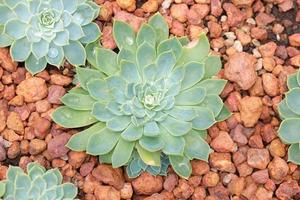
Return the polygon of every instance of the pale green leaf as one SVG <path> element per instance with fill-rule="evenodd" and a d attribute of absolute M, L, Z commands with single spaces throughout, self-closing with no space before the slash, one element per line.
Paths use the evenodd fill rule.
<path fill-rule="evenodd" d="M 202 81 L 195 86 L 199 86 L 206 89 L 206 93 L 207 95 L 209 94 L 213 94 L 217 95 L 221 94 L 221 93 L 223 90 L 227 82 L 226 80 L 220 79 L 207 79 L 203 81 Z"/>
<path fill-rule="evenodd" d="M 45 58 L 44 57 L 38 60 L 38 58 L 37 60 L 33 54 L 31 54 L 25 61 L 25 67 L 27 70 L 28 71 L 32 74 L 33 74 L 33 75 L 42 71 L 46 68 L 47 62 Z"/>
<path fill-rule="evenodd" d="M 141 138 L 143 134 L 143 127 L 137 127 L 132 124 L 130 124 L 121 134 L 122 138 L 127 141 L 135 141 Z"/>
<path fill-rule="evenodd" d="M 120 133 L 115 132 L 110 130 L 106 128 L 103 128 L 99 133 L 99 131 L 91 136 L 90 137 L 87 144 L 86 151 L 91 155 L 104 155 L 110 152 L 116 145 L 120 138 Z"/>
<path fill-rule="evenodd" d="M 83 89 L 87 89 L 87 82 L 88 82 L 93 79 L 101 79 L 105 77 L 105 75 L 98 70 L 90 69 L 88 68 L 76 67 L 76 71 L 78 79 L 80 83 L 80 85 Z"/>
<path fill-rule="evenodd" d="M 165 120 L 160 123 L 164 128 L 168 130 L 170 134 L 172 134 L 174 136 L 180 136 L 184 135 L 192 129 L 192 124 L 190 122 L 186 122 L 181 120 L 176 119 L 170 116 L 167 116 Z"/>
<path fill-rule="evenodd" d="M 278 108 L 278 110 L 281 118 L 285 119 L 290 118 L 300 118 L 300 115 L 299 115 L 295 113 L 289 108 L 287 104 L 286 99 L 284 99 L 279 103 Z"/>
<path fill-rule="evenodd" d="M 145 163 L 148 165 L 155 166 L 159 166 L 161 165 L 161 161 L 160 157 L 161 153 L 159 152 L 152 152 L 148 151 L 143 148 L 137 143 L 136 146 L 137 151 L 140 157 L 143 161 Z"/>
<path fill-rule="evenodd" d="M 96 48 L 96 54 L 95 52 L 96 60 L 96 66 L 93 67 L 95 67 L 104 73 L 108 75 L 116 74 L 114 73 L 118 70 L 117 59 L 117 54 L 111 50 L 102 48 Z"/>
<path fill-rule="evenodd" d="M 74 199 L 77 195 L 78 190 L 76 186 L 75 188 L 75 185 L 70 183 L 65 183 L 61 186 L 63 187 L 64 195 L 64 199 Z"/>
<path fill-rule="evenodd" d="M 191 175 L 192 171 L 192 167 L 190 163 L 189 159 L 183 156 L 169 156 L 170 162 L 172 167 L 177 174 L 181 177 L 187 179 Z"/>
<path fill-rule="evenodd" d="M 110 88 L 108 87 L 107 82 L 107 81 L 100 79 L 93 79 L 89 81 L 88 81 L 86 85 L 88 91 L 91 97 L 92 97 L 96 100 L 103 102 L 108 102 L 111 98 Z"/>
<path fill-rule="evenodd" d="M 25 36 L 25 32 L 27 27 L 27 24 L 16 19 L 13 19 L 8 21 L 7 20 L 4 31 L 7 35 L 11 36 L 15 40 L 23 38 Z"/>
<path fill-rule="evenodd" d="M 287 93 L 286 94 L 286 101 L 287 105 L 290 109 L 291 110 L 296 114 L 300 115 L 300 100 L 299 102 L 300 96 L 300 88 L 295 88 L 291 90 Z"/>
<path fill-rule="evenodd" d="M 67 31 L 64 31 L 56 33 L 56 36 L 53 41 L 57 46 L 64 46 L 69 44 L 69 32 Z"/>
<path fill-rule="evenodd" d="M 154 30 L 151 26 L 147 24 L 143 24 L 137 34 L 136 42 L 138 46 L 145 42 L 147 42 L 151 45 L 155 47 L 156 43 L 156 34 Z"/>
<path fill-rule="evenodd" d="M 81 43 L 86 44 L 94 42 L 100 37 L 101 37 L 101 32 L 99 27 L 96 23 L 92 22 L 93 23 L 90 23 L 82 27 L 83 33 L 84 31 L 84 38 L 83 36 L 80 40 Z"/>
<path fill-rule="evenodd" d="M 14 60 L 19 62 L 23 62 L 24 61 L 28 58 L 31 52 L 31 44 L 27 39 L 25 36 L 24 38 L 23 38 L 19 40 L 15 40 L 12 45 L 10 49 L 10 53 L 13 59 Z"/>
<path fill-rule="evenodd" d="M 97 121 L 90 113 L 90 111 L 80 111 L 74 110 L 65 106 L 62 106 L 58 108 L 52 113 L 52 118 L 54 122 L 55 122 L 61 126 L 68 128 L 77 128 L 87 126 L 92 124 L 96 122 Z"/>
<path fill-rule="evenodd" d="M 143 136 L 139 141 L 139 145 L 146 150 L 151 152 L 155 152 L 160 150 L 164 147 L 165 143 L 160 137 L 151 137 Z"/>
<path fill-rule="evenodd" d="M 208 108 L 209 109 L 212 111 L 215 117 L 218 116 L 221 111 L 223 107 L 223 102 L 221 98 L 217 95 L 209 94 L 208 96 L 207 94 L 203 101 L 199 106 Z"/>
<path fill-rule="evenodd" d="M 189 105 L 196 105 L 201 103 L 204 99 L 206 94 L 206 90 L 204 88 L 200 87 L 193 87 L 184 91 L 181 91 L 175 98 L 175 104 L 178 105 L 184 105 L 182 106 Z"/>
<path fill-rule="evenodd" d="M 181 85 L 181 90 L 184 90 L 189 88 L 193 86 L 199 82 L 200 82 L 202 78 L 203 78 L 205 73 L 205 69 L 203 64 L 198 62 L 188 62 L 183 68 L 185 71 L 184 79 L 182 80 Z"/>
<path fill-rule="evenodd" d="M 299 132 L 300 128 L 300 119 L 296 118 L 292 118 L 282 121 L 282 122 L 279 128 L 278 132 L 278 136 L 285 142 L 289 144 L 299 143 L 300 141 L 300 136 Z"/>
<path fill-rule="evenodd" d="M 126 49 L 133 50 L 136 48 L 135 39 L 135 34 L 133 29 L 127 23 L 120 21 L 114 21 L 113 28 L 113 35 L 116 43 L 119 49 L 125 48 Z"/>
<path fill-rule="evenodd" d="M 46 59 L 49 64 L 59 67 L 63 65 L 64 59 L 64 52 L 63 48 L 55 45 L 56 44 L 50 43 L 49 48 L 49 50 L 46 56 Z"/>
<path fill-rule="evenodd" d="M 93 106 L 93 105 L 95 102 L 95 100 L 88 95 L 81 94 L 67 93 L 69 94 L 65 94 L 61 99 L 61 102 L 67 106 L 75 110 L 92 110 Z"/>
<path fill-rule="evenodd" d="M 116 146 L 113 152 L 112 157 L 112 166 L 115 168 L 120 167 L 126 164 L 129 160 L 132 154 L 135 144 L 134 142 L 130 142 L 126 141 L 121 138 L 120 137 L 119 141 Z"/>
<path fill-rule="evenodd" d="M 98 122 L 86 129 L 78 133 L 77 133 L 71 137 L 66 146 L 72 150 L 75 151 L 86 151 L 88 143 L 89 138 L 93 135 L 100 132 L 105 126 L 105 124 L 101 122 Z"/>
<path fill-rule="evenodd" d="M 185 145 L 185 149 L 184 152 L 187 157 L 192 160 L 193 159 L 199 159 L 208 162 L 208 159 L 209 155 L 212 151 L 210 148 L 210 147 L 206 141 L 199 135 L 198 131 L 193 130 L 183 137 L 185 138 L 185 140 L 188 145 Z"/>
<path fill-rule="evenodd" d="M 205 61 L 204 60 L 205 64 L 205 76 L 203 77 L 207 78 L 211 78 L 213 76 L 217 75 L 220 70 L 221 70 L 222 66 L 221 60 L 219 56 L 210 55 L 210 57 L 209 55 Z"/>
<path fill-rule="evenodd" d="M 75 66 L 77 66 L 84 65 L 85 63 L 86 57 L 86 53 L 84 47 L 77 41 L 70 41 L 70 44 L 66 46 L 63 47 L 64 49 L 65 56 L 69 63 Z"/>
<path fill-rule="evenodd" d="M 298 165 L 300 164 L 300 150 L 299 143 L 297 143 L 290 145 L 290 146 L 288 150 L 288 161 L 291 162 L 292 162 Z"/>
<path fill-rule="evenodd" d="M 32 46 L 32 52 L 34 56 L 38 59 L 42 59 L 41 58 L 46 56 L 49 50 L 49 43 L 46 41 L 42 39 L 42 40 L 37 43 L 33 43 Z"/>
<path fill-rule="evenodd" d="M 199 130 L 203 130 L 207 129 L 215 123 L 217 121 L 215 121 L 213 113 L 209 109 L 201 107 L 196 109 L 197 115 L 197 116 L 194 120 L 193 118 L 192 124 L 193 128 Z"/>
<path fill-rule="evenodd" d="M 158 44 L 163 41 L 167 39 L 169 36 L 169 30 L 167 22 L 164 19 L 158 12 L 151 17 L 150 18 L 148 24 L 155 30 L 157 43 Z"/>
<path fill-rule="evenodd" d="M 164 128 L 165 127 L 160 126 L 162 140 L 163 140 L 165 144 L 162 150 L 166 155 L 178 155 L 182 156 L 184 151 L 185 141 L 183 137 L 175 137 L 169 133 L 169 131 Z"/>
<path fill-rule="evenodd" d="M 179 40 L 175 37 L 172 37 L 172 38 L 162 41 L 159 45 L 157 49 L 157 53 L 158 55 L 162 53 L 163 52 L 165 52 L 171 50 L 174 54 L 176 58 L 176 59 L 180 58 L 182 51 L 182 45 L 181 45 Z"/>
<path fill-rule="evenodd" d="M 107 121 L 107 125 L 106 123 L 108 129 L 115 131 L 122 131 L 129 125 L 131 121 L 130 117 L 126 116 L 117 116 Z"/>
<path fill-rule="evenodd" d="M 143 43 L 143 44 L 138 47 L 136 55 L 137 57 L 137 63 L 139 67 L 140 71 L 141 72 L 144 68 L 145 67 L 153 63 L 156 57 L 156 53 L 154 48 L 149 44 L 146 42 Z"/>

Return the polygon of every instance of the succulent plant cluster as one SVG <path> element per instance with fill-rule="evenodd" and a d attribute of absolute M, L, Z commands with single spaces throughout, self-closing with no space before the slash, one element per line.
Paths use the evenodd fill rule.
<path fill-rule="evenodd" d="M 139 173 L 141 167 L 144 171 L 145 166 L 136 161 L 138 157 L 132 152 L 137 152 L 141 160 L 146 164 L 163 169 L 161 158 L 163 153 L 167 156 L 174 170 L 182 177 L 188 178 L 192 172 L 190 160 L 195 159 L 208 160 L 208 156 L 211 151 L 209 146 L 202 136 L 206 134 L 206 130 L 218 121 L 226 119 L 230 114 L 224 105 L 219 95 L 226 84 L 225 80 L 217 79 L 215 76 L 221 68 L 221 62 L 218 56 L 210 55 L 210 46 L 207 38 L 203 33 L 197 41 L 189 43 L 187 38 L 169 37 L 169 30 L 166 22 L 160 14 L 155 14 L 150 18 L 148 23 L 143 24 L 136 34 L 128 24 L 120 21 L 115 21 L 113 27 L 113 35 L 119 50 L 118 54 L 111 50 L 99 47 L 93 48 L 89 47 L 90 62 L 93 68 L 85 68 L 77 67 L 77 76 L 80 86 L 73 89 L 61 99 L 65 106 L 59 107 L 52 115 L 53 120 L 58 124 L 64 127 L 70 128 L 89 127 L 81 132 L 73 135 L 67 146 L 71 149 L 77 151 L 85 151 L 89 154 L 100 156 L 100 161 L 111 163 L 113 167 L 128 165 L 133 177 Z"/>
<path fill-rule="evenodd" d="M 300 100 L 299 102 L 300 96 L 300 71 L 296 72 L 298 73 L 293 74 L 288 77 L 288 83 L 287 83 L 289 91 L 286 93 L 285 98 L 280 103 L 278 107 L 279 114 L 283 121 L 281 123 L 279 130 L 278 129 L 279 136 L 283 142 L 290 145 L 288 152 L 288 160 L 299 165 L 300 165 L 300 133 L 299 135 L 300 127 Z"/>
<path fill-rule="evenodd" d="M 155 166 L 147 165 L 140 157 L 137 151 L 134 151 L 131 159 L 126 167 L 126 171 L 129 178 L 135 178 L 139 176 L 142 172 L 147 172 L 155 176 L 158 175 L 162 176 L 166 176 L 169 164 L 169 160 L 167 156 L 165 154 L 161 154 L 161 166 Z"/>
<path fill-rule="evenodd" d="M 87 44 L 93 42 L 99 38 L 100 34 L 100 30 L 97 24 L 92 22 L 99 14 L 99 7 L 91 0 L 4 0 L 0 0 L 0 47 L 4 47 L 11 46 L 10 51 L 13 60 L 21 62 L 25 61 L 25 67 L 30 73 L 35 74 L 45 69 L 47 63 L 59 67 L 63 64 L 64 60 L 67 59 L 69 63 L 76 66 L 85 64 L 86 58 L 86 53 L 83 44 Z"/>
<path fill-rule="evenodd" d="M 36 163 L 29 163 L 27 166 L 27 174 L 19 167 L 10 166 L 7 172 L 7 179 L 0 182 L 0 199 L 2 198 L 6 200 L 73 200 L 77 195 L 77 189 L 74 185 L 70 183 L 66 183 L 62 184 L 62 177 L 58 169 L 53 169 L 46 171 L 45 168 Z"/>

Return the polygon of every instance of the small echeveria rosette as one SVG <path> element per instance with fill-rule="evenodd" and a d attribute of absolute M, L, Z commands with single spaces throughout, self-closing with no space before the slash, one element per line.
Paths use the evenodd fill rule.
<path fill-rule="evenodd" d="M 167 23 L 160 14 L 156 14 L 150 18 L 148 23 L 143 24 L 136 34 L 128 24 L 120 21 L 115 21 L 113 27 L 113 35 L 119 49 L 119 53 L 91 44 L 86 47 L 91 68 L 85 68 L 77 67 L 76 71 L 80 86 L 73 89 L 61 99 L 65 105 L 55 110 L 52 117 L 55 122 L 64 127 L 72 128 L 87 127 L 86 129 L 72 137 L 67 145 L 71 149 L 75 151 L 85 151 L 91 155 L 100 156 L 100 161 L 110 163 L 116 168 L 127 164 L 132 157 L 133 152 L 137 151 L 141 159 L 148 165 L 161 167 L 161 155 L 166 154 L 173 168 L 181 177 L 188 178 L 192 171 L 190 160 L 199 159 L 207 161 L 211 149 L 203 138 L 206 134 L 206 130 L 214 124 L 229 117 L 230 113 L 223 104 L 222 100 L 219 96 L 227 81 L 219 79 L 215 76 L 221 68 L 221 62 L 219 57 L 210 54 L 210 46 L 207 38 L 203 33 L 197 41 L 191 42 L 185 37 L 181 38 L 173 37 L 169 38 L 169 31 Z"/>
<path fill-rule="evenodd" d="M 45 69 L 47 63 L 59 67 L 63 65 L 65 58 L 71 64 L 75 66 L 84 65 L 86 60 L 86 53 L 83 44 L 91 43 L 97 40 L 101 34 L 98 25 L 92 21 L 98 17 L 100 9 L 98 5 L 91 0 L 80 0 L 76 1 L 72 0 L 0 0 L 0 47 L 6 47 L 10 46 L 10 53 L 14 61 L 25 62 L 25 67 L 31 74 L 35 74 Z"/>
<path fill-rule="evenodd" d="M 278 111 L 282 120 L 281 124 L 278 131 L 278 135 L 283 142 L 290 145 L 288 152 L 288 160 L 296 164 L 300 165 L 300 144 L 299 146 L 300 140 L 300 70 L 298 72 L 289 76 L 287 83 L 289 91 L 286 94 L 284 99 L 280 103 L 278 107 Z"/>
<path fill-rule="evenodd" d="M 2 198 L 5 200 L 72 200 L 76 198 L 78 191 L 74 184 L 70 183 L 62 183 L 63 177 L 58 169 L 52 169 L 47 171 L 45 168 L 36 163 L 29 163 L 27 166 L 27 174 L 19 167 L 10 166 L 7 172 L 6 179 L 0 182 L 0 199 Z"/>

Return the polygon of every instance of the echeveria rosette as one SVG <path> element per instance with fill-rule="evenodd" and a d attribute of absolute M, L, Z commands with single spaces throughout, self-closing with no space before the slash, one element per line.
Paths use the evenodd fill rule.
<path fill-rule="evenodd" d="M 62 175 L 58 169 L 51 169 L 47 171 L 45 168 L 36 163 L 29 163 L 27 166 L 27 174 L 19 167 L 10 166 L 7 172 L 7 178 L 0 182 L 0 200 L 2 196 L 2 198 L 6 200 L 69 200 L 73 200 L 77 195 L 77 189 L 74 184 L 70 183 L 62 183 Z"/>
<path fill-rule="evenodd" d="M 133 30 L 128 24 L 120 21 L 114 21 L 113 32 L 114 38 L 119 49 L 118 54 L 108 49 L 100 48 L 89 48 L 89 55 L 95 54 L 95 60 L 91 59 L 93 68 L 83 68 L 77 67 L 77 78 L 81 86 L 73 89 L 60 100 L 66 105 L 57 109 L 52 116 L 53 120 L 63 127 L 74 128 L 90 126 L 85 130 L 73 136 L 67 145 L 71 149 L 77 151 L 84 151 L 92 155 L 99 155 L 102 162 L 112 163 L 112 167 L 119 167 L 127 164 L 136 150 L 145 164 L 153 166 L 161 166 L 161 157 L 162 153 L 168 156 L 170 163 L 175 171 L 181 176 L 186 178 L 190 176 L 192 170 L 190 160 L 195 159 L 208 160 L 208 156 L 211 150 L 208 144 L 201 136 L 206 134 L 206 130 L 218 121 L 226 119 L 230 114 L 224 105 L 219 95 L 226 84 L 225 80 L 217 79 L 215 76 L 221 68 L 221 62 L 219 57 L 210 54 L 210 47 L 206 36 L 202 34 L 198 40 L 186 45 L 189 41 L 185 38 L 169 37 L 169 28 L 161 15 L 157 14 L 150 18 L 148 24 L 143 24 L 137 34 Z"/>
<path fill-rule="evenodd" d="M 142 172 L 147 172 L 155 176 L 159 175 L 162 176 L 166 176 L 169 164 L 169 161 L 168 156 L 164 155 L 166 154 L 161 154 L 161 165 L 159 166 L 154 166 L 148 165 L 142 160 L 137 152 L 138 151 L 134 151 L 131 158 L 126 167 L 126 172 L 129 178 L 135 178 L 139 176 Z"/>
<path fill-rule="evenodd" d="M 99 15 L 99 6 L 91 0 L 4 0 L 0 0 L 0 47 L 5 47 L 10 46 L 10 53 L 14 61 L 22 62 L 25 61 L 25 67 L 30 73 L 35 74 L 45 69 L 47 63 L 58 67 L 62 66 L 65 59 L 74 66 L 84 65 L 86 60 L 86 53 L 83 45 L 91 43 L 97 40 L 101 34 L 98 25 L 92 21 Z"/>
<path fill-rule="evenodd" d="M 278 134 L 282 141 L 287 144 L 291 144 L 288 150 L 288 160 L 299 165 L 300 165 L 300 100 L 300 71 L 296 72 L 298 73 L 293 74 L 288 77 L 288 88 L 289 90 L 286 94 L 284 99 L 279 103 L 278 109 L 281 119 L 283 120 L 278 131 Z"/>

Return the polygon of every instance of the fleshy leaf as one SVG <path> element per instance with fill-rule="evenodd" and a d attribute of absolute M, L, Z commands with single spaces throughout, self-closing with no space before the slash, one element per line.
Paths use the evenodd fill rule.
<path fill-rule="evenodd" d="M 126 141 L 121 138 L 120 137 L 119 141 L 116 146 L 113 153 L 112 158 L 112 166 L 115 168 L 125 165 L 129 160 L 131 156 L 133 149 L 135 145 L 135 143 L 134 142 L 130 142 Z"/>
<path fill-rule="evenodd" d="M 211 78 L 213 76 L 217 75 L 217 73 L 221 70 L 222 66 L 221 60 L 219 56 L 215 56 L 211 55 L 210 56 L 209 55 L 205 61 L 205 76 L 203 77 L 207 78 Z"/>
<path fill-rule="evenodd" d="M 300 164 L 300 159 L 299 154 L 300 156 L 300 150 L 299 143 L 297 143 L 290 145 L 290 146 L 288 150 L 288 161 L 292 162 L 298 165 Z"/>
<path fill-rule="evenodd" d="M 175 172 L 181 177 L 186 179 L 191 175 L 192 171 L 192 167 L 188 158 L 181 156 L 169 156 L 170 162 Z"/>
<path fill-rule="evenodd" d="M 85 63 L 86 57 L 86 53 L 84 47 L 77 41 L 70 41 L 69 45 L 62 47 L 64 48 L 65 56 L 68 61 L 71 64 L 75 66 L 77 66 L 84 65 Z"/>
<path fill-rule="evenodd" d="M 111 50 L 106 49 L 102 48 L 97 48 L 96 51 L 95 56 L 96 54 L 96 63 L 97 65 L 95 67 L 104 73 L 108 75 L 112 75 L 113 74 L 118 70 L 117 59 L 117 54 Z"/>
<path fill-rule="evenodd" d="M 218 79 L 207 79 L 203 81 L 202 81 L 196 85 L 202 87 L 206 89 L 206 93 L 207 95 L 211 94 L 220 95 L 223 90 L 227 82 L 226 80 Z"/>
<path fill-rule="evenodd" d="M 85 36 L 80 39 L 80 42 L 84 44 L 86 44 L 94 42 L 101 36 L 101 32 L 98 25 L 96 23 L 92 22 L 93 23 L 90 23 L 82 27 L 83 31 Z"/>
<path fill-rule="evenodd" d="M 184 78 L 181 83 L 181 90 L 184 90 L 189 88 L 193 86 L 197 83 L 200 82 L 203 77 L 204 77 L 205 71 L 204 65 L 202 63 L 194 62 L 190 62 L 184 66 L 185 74 Z"/>
<path fill-rule="evenodd" d="M 122 133 L 121 135 L 124 140 L 129 141 L 135 141 L 141 138 L 143 134 L 143 128 L 141 127 L 137 127 L 132 124 L 130 124 Z"/>
<path fill-rule="evenodd" d="M 300 87 L 300 86 L 297 80 L 297 73 L 294 74 L 290 75 L 289 74 L 287 81 L 287 85 L 289 89 L 290 90 L 297 87 Z"/>
<path fill-rule="evenodd" d="M 278 132 L 278 136 L 285 142 L 289 144 L 299 143 L 300 141 L 300 135 L 298 130 L 300 130 L 300 119 L 298 118 L 292 118 L 282 121 L 282 122 L 279 128 Z"/>
<path fill-rule="evenodd" d="M 140 29 L 137 35 L 136 41 L 138 46 L 142 44 L 144 42 L 148 42 L 150 45 L 155 46 L 156 44 L 156 34 L 154 30 L 151 26 L 147 24 L 143 24 Z"/>
<path fill-rule="evenodd" d="M 284 118 L 282 119 L 293 118 L 300 118 L 300 115 L 299 115 L 295 113 L 289 108 L 287 104 L 286 99 L 285 99 L 281 101 L 278 106 L 278 110 L 280 114 L 280 117 Z"/>
<path fill-rule="evenodd" d="M 152 152 L 148 151 L 143 148 L 137 143 L 136 146 L 137 151 L 139 155 L 143 161 L 144 162 L 148 165 L 155 166 L 160 166 L 161 164 L 160 156 L 160 152 Z"/>
<path fill-rule="evenodd" d="M 44 70 L 46 68 L 47 62 L 45 58 L 37 59 L 35 57 L 32 53 L 27 60 L 26 58 L 25 64 L 25 68 L 32 74 L 35 74 L 40 72 Z"/>
<path fill-rule="evenodd" d="M 99 133 L 99 131 L 92 135 L 88 140 L 87 147 L 86 149 L 89 154 L 94 155 L 104 155 L 110 152 L 115 146 L 119 140 L 120 136 L 120 134 L 110 130 L 106 128 L 103 128 Z"/>
<path fill-rule="evenodd" d="M 65 95 L 61 98 L 62 103 L 63 103 L 67 106 L 73 109 L 78 110 L 91 110 L 93 107 L 94 102 L 95 104 L 95 100 L 88 95 L 78 94 L 74 94 L 70 93 Z"/>
<path fill-rule="evenodd" d="M 192 125 L 194 129 L 200 130 L 204 130 L 207 129 L 215 123 L 217 121 L 215 121 L 213 113 L 209 109 L 200 107 L 202 108 L 196 108 L 197 116 L 192 122 Z"/>
<path fill-rule="evenodd" d="M 114 24 L 113 29 L 113 33 L 115 41 L 119 49 L 125 48 L 126 49 L 131 49 L 131 50 L 135 49 L 135 34 L 132 28 L 127 24 L 121 21 L 115 21 Z"/>
<path fill-rule="evenodd" d="M 8 35 L 15 39 L 16 40 L 23 38 L 25 36 L 25 32 L 27 27 L 27 24 L 16 19 L 12 19 L 7 22 L 6 23 L 4 32 Z"/>
<path fill-rule="evenodd" d="M 11 57 L 12 55 L 13 60 L 18 61 L 25 61 L 29 56 L 31 52 L 31 45 L 27 39 L 26 37 L 23 38 L 14 42 L 13 43 L 10 49 Z"/>
<path fill-rule="evenodd" d="M 175 104 L 178 105 L 196 105 L 201 103 L 204 99 L 206 94 L 206 90 L 204 88 L 200 87 L 193 87 L 187 90 L 183 91 L 176 96 L 175 99 Z"/>
<path fill-rule="evenodd" d="M 177 60 L 178 59 L 179 59 L 181 55 L 182 51 L 182 46 L 179 41 L 176 37 L 174 37 L 169 39 L 168 39 L 161 42 L 158 47 L 157 50 L 157 54 L 159 55 L 163 52 L 170 51 L 171 49 L 174 54 Z"/>
<path fill-rule="evenodd" d="M 87 126 L 92 124 L 96 122 L 97 120 L 91 115 L 89 111 L 80 111 L 74 110 L 65 106 L 64 106 L 57 108 L 52 114 L 52 119 L 58 124 L 64 127 L 69 128 L 77 128 Z"/>
<path fill-rule="evenodd" d="M 89 80 L 103 78 L 106 76 L 104 74 L 97 70 L 86 68 L 76 67 L 76 71 L 77 73 L 78 79 L 82 88 L 87 89 L 86 85 Z"/>
<path fill-rule="evenodd" d="M 175 137 L 170 134 L 169 131 L 162 127 L 160 127 L 161 131 L 162 138 L 165 143 L 165 144 L 162 150 L 166 155 L 173 155 L 182 156 L 184 151 L 185 141 L 183 137 Z"/>
<path fill-rule="evenodd" d="M 182 121 L 169 116 L 165 119 L 165 120 L 161 122 L 161 125 L 165 128 L 174 136 L 180 136 L 184 135 L 191 130 L 192 126 L 193 125 L 189 122 Z"/>
<path fill-rule="evenodd" d="M 96 123 L 87 129 L 84 130 L 78 133 L 77 133 L 71 137 L 66 146 L 72 150 L 75 151 L 85 151 L 87 147 L 89 138 L 93 135 L 101 131 L 105 126 L 105 124 L 100 122 Z"/>
<path fill-rule="evenodd" d="M 286 102 L 288 107 L 295 113 L 299 115 L 300 115 L 300 100 L 299 102 L 300 96 L 300 88 L 295 88 L 291 90 L 286 94 Z"/>
<path fill-rule="evenodd" d="M 160 137 L 151 137 L 143 136 L 139 141 L 139 145 L 146 150 L 151 152 L 155 152 L 158 151 L 162 149 L 165 143 L 164 142 Z"/>
<path fill-rule="evenodd" d="M 153 15 L 149 20 L 149 25 L 155 30 L 157 42 L 158 44 L 163 41 L 167 39 L 169 35 L 169 30 L 168 25 L 161 15 L 157 13 L 158 14 Z"/>
<path fill-rule="evenodd" d="M 190 158 L 188 159 L 199 159 L 208 162 L 208 159 L 209 155 L 212 151 L 210 148 L 210 147 L 206 141 L 201 137 L 197 131 L 193 130 L 184 136 L 186 143 L 188 144 L 190 144 L 185 146 L 185 151 L 184 151 L 186 156 Z"/>

